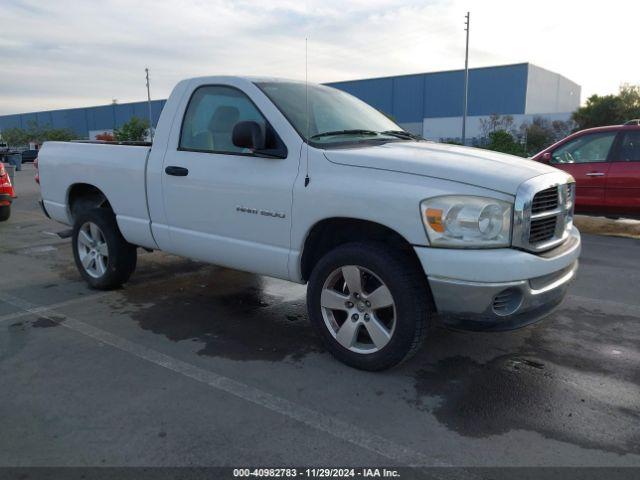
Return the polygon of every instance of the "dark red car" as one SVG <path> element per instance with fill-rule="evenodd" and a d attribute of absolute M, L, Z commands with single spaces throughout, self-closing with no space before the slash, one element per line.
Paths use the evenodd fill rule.
<path fill-rule="evenodd" d="M 12 199 L 15 198 L 15 193 L 9 176 L 2 162 L 0 162 L 0 221 L 8 220 L 10 216 Z"/>
<path fill-rule="evenodd" d="M 600 127 L 579 131 L 554 144 L 533 157 L 534 160 L 549 164 L 572 175 L 576 181 L 576 200 L 575 211 L 579 213 L 617 217 L 640 218 L 640 120 L 633 120 L 623 125 Z"/>

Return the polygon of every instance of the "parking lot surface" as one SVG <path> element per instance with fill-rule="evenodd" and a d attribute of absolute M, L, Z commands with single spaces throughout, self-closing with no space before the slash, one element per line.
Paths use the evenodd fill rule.
<path fill-rule="evenodd" d="M 0 421 L 0 466 L 109 465 L 180 466 L 206 465 L 319 466 L 433 465 L 438 466 L 640 466 L 640 240 L 585 235 L 579 275 L 562 307 L 541 323 L 517 331 L 497 333 L 468 333 L 436 328 L 418 355 L 400 367 L 381 373 L 361 372 L 342 365 L 325 352 L 306 318 L 304 286 L 203 264 L 161 253 L 140 252 L 137 271 L 124 289 L 105 293 L 88 289 L 74 267 L 69 241 L 55 235 L 66 227 L 46 219 L 37 207 L 38 191 L 30 164 L 15 175 L 18 195 L 10 221 L 0 224 Z"/>

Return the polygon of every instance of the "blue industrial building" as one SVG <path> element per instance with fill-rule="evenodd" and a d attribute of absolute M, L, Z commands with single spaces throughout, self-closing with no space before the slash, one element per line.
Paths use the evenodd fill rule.
<path fill-rule="evenodd" d="M 469 138 L 480 136 L 480 120 L 493 114 L 512 115 L 515 125 L 530 121 L 535 116 L 542 116 L 554 120 L 567 120 L 580 104 L 580 86 L 560 75 L 528 63 L 503 66 L 469 69 L 469 84 L 467 134 Z M 331 85 L 354 95 L 391 116 L 405 128 L 431 139 L 456 138 L 460 136 L 463 112 L 464 70 L 446 71 L 332 83 Z"/>
<path fill-rule="evenodd" d="M 510 65 L 470 69 L 469 76 L 468 117 L 467 130 L 469 139 L 478 136 L 480 120 L 492 114 L 512 115 L 516 126 L 538 115 L 553 119 L 565 120 L 580 105 L 580 86 L 560 75 L 528 63 Z M 330 83 L 329 85 L 351 93 L 392 117 L 405 128 L 431 139 L 455 138 L 460 136 L 463 108 L 464 70 L 454 70 Z M 148 118 L 148 102 L 131 103 L 0 116 L 0 130 L 11 127 L 27 127 L 31 121 L 57 128 L 70 128 L 83 138 L 90 138 L 96 134 L 119 127 L 133 116 Z M 156 125 L 165 100 L 152 101 L 152 121 Z"/>
<path fill-rule="evenodd" d="M 4 128 L 16 127 L 25 129 L 33 122 L 42 126 L 47 125 L 53 128 L 68 128 L 75 132 L 79 138 L 89 138 L 98 133 L 109 132 L 127 122 L 131 117 L 136 116 L 143 119 L 149 119 L 149 111 L 148 102 L 139 102 L 57 110 L 17 114 L 0 116 L 0 134 Z M 157 124 L 161 112 L 166 100 L 154 100 L 151 105 L 153 125 Z"/>

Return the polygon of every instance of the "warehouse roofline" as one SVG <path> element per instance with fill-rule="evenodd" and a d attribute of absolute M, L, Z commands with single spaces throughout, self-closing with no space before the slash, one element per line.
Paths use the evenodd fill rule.
<path fill-rule="evenodd" d="M 0 114 L 0 118 L 9 116 L 18 115 L 27 115 L 44 114 L 54 112 L 65 112 L 77 110 L 92 109 L 97 108 L 114 107 L 136 105 L 142 103 L 147 104 L 147 100 L 141 100 L 139 101 L 135 101 L 120 103 L 110 103 L 106 104 L 90 105 L 79 107 L 55 108 L 57 109 L 42 110 L 22 112 Z M 167 99 L 155 99 L 150 101 L 153 103 L 158 102 L 166 102 Z"/>
<path fill-rule="evenodd" d="M 451 69 L 411 73 L 407 74 L 393 75 L 389 75 L 378 77 L 370 77 L 346 80 L 333 81 L 329 82 L 322 82 L 326 85 L 338 84 L 374 80 L 380 80 L 402 78 L 425 75 L 448 73 L 463 71 L 465 68 L 457 68 L 455 69 Z M 493 69 L 504 68 L 528 65 L 534 65 L 529 62 L 518 62 L 518 63 L 478 67 L 470 67 L 469 70 L 476 70 Z"/>
<path fill-rule="evenodd" d="M 447 73 L 463 71 L 465 68 L 458 68 L 456 69 L 451 69 L 430 71 L 396 75 L 390 75 L 378 77 L 370 77 L 347 80 L 343 80 L 328 82 L 323 82 L 328 85 L 336 83 L 341 83 L 356 82 L 370 80 L 378 80 L 426 75 L 435 74 Z M 477 67 L 470 67 L 469 70 L 474 70 L 496 69 L 523 66 L 530 66 L 555 75 L 559 75 L 564 78 L 571 81 L 573 81 L 565 76 L 554 71 L 530 62 L 516 62 L 516 63 Z"/>

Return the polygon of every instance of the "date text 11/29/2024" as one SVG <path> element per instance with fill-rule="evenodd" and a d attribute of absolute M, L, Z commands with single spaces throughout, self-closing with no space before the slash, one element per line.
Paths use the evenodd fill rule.
<path fill-rule="evenodd" d="M 394 469 L 380 468 L 237 468 L 233 470 L 233 478 L 255 477 L 260 478 L 362 478 L 400 478 L 401 476 L 398 470 Z"/>

